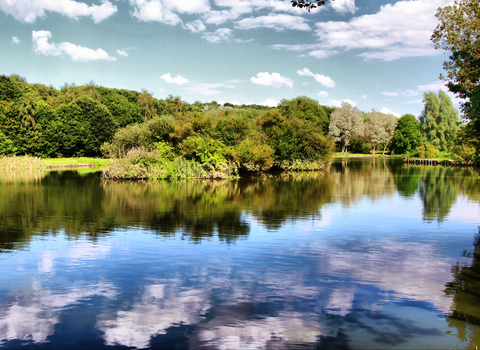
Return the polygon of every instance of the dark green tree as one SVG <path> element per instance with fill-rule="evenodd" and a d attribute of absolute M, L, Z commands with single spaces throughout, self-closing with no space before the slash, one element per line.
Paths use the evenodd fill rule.
<path fill-rule="evenodd" d="M 278 108 L 283 115 L 287 117 L 296 117 L 300 119 L 308 120 L 317 126 L 321 129 L 323 133 L 328 134 L 329 121 L 328 116 L 326 112 L 321 105 L 319 105 L 318 101 L 309 98 L 305 96 L 301 96 L 291 100 L 282 100 L 278 106 Z"/>
<path fill-rule="evenodd" d="M 88 136 L 86 140 L 84 140 L 85 147 L 84 151 L 86 156 L 98 156 L 101 154 L 100 147 L 104 142 L 109 142 L 111 141 L 116 130 L 116 124 L 112 116 L 106 107 L 102 104 L 88 97 L 82 97 L 73 102 L 78 106 L 79 106 L 82 112 L 82 118 L 87 128 Z"/>
<path fill-rule="evenodd" d="M 395 154 L 406 154 L 411 152 L 415 150 L 419 145 L 421 141 L 420 125 L 414 116 L 410 114 L 406 114 L 399 119 L 392 142 L 391 148 Z"/>

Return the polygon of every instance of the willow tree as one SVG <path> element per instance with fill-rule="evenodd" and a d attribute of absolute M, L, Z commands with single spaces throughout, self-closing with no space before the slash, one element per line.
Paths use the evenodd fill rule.
<path fill-rule="evenodd" d="M 342 102 L 341 108 L 337 109 L 331 114 L 329 132 L 334 141 L 341 143 L 342 149 L 342 153 L 347 151 L 347 148 L 350 143 L 351 139 L 357 136 L 363 136 L 365 128 L 365 125 L 363 113 L 357 108 L 346 102 Z"/>
<path fill-rule="evenodd" d="M 383 153 L 385 155 L 386 148 L 394 136 L 395 130 L 398 120 L 394 115 L 390 114 L 386 114 L 374 109 L 367 114 L 368 123 L 366 125 L 366 133 L 374 147 L 373 150 L 373 154 L 375 154 L 377 145 L 381 144 L 384 146 Z"/>
<path fill-rule="evenodd" d="M 424 109 L 420 117 L 420 126 L 423 139 L 438 149 L 447 152 L 453 146 L 455 138 L 459 129 L 459 122 L 458 111 L 453 107 L 451 99 L 447 96 L 445 92 L 440 90 L 438 96 L 433 92 L 429 91 L 424 93 Z"/>

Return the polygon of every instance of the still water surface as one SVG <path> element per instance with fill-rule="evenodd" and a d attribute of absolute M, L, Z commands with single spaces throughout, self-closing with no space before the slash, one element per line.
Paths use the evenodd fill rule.
<path fill-rule="evenodd" d="M 414 349 L 475 348 L 480 345 L 480 252 L 477 248 L 480 219 L 480 185 L 478 173 L 469 168 L 403 166 L 396 160 L 351 159 L 335 162 L 327 174 L 320 175 L 312 173 L 235 181 L 115 182 L 102 181 L 99 173 L 81 173 L 74 171 L 39 173 L 0 173 L 0 349 L 118 349 L 137 348 L 170 349 Z"/>

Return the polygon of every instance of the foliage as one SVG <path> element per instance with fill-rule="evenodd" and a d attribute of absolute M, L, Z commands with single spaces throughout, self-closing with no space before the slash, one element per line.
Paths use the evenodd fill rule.
<path fill-rule="evenodd" d="M 358 108 L 353 106 L 346 102 L 342 102 L 342 107 L 334 111 L 331 115 L 329 130 L 329 132 L 333 139 L 341 144 L 342 152 L 346 152 L 352 138 L 358 136 L 363 136 L 365 127 L 363 113 Z"/>
<path fill-rule="evenodd" d="M 249 137 L 240 142 L 230 154 L 232 158 L 238 162 L 244 170 L 251 171 L 264 171 L 268 170 L 272 167 L 274 151 L 269 145 L 261 142 L 258 137 Z"/>
<path fill-rule="evenodd" d="M 469 93 L 475 88 L 479 86 L 480 70 L 480 3 L 475 0 L 455 0 L 453 4 L 437 10 L 436 17 L 440 21 L 432 35 L 431 39 L 435 44 L 435 48 L 451 52 L 449 60 L 444 63 L 444 68 L 447 72 L 447 76 L 442 78 L 446 80 L 451 91 L 460 94 L 461 98 L 469 97 Z"/>
<path fill-rule="evenodd" d="M 305 96 L 301 96 L 291 100 L 282 100 L 278 106 L 279 111 L 288 118 L 293 117 L 308 120 L 321 129 L 323 133 L 328 133 L 329 121 L 328 116 L 322 106 L 320 106 L 318 102 Z"/>
<path fill-rule="evenodd" d="M 447 152 L 453 145 L 459 127 L 458 112 L 453 106 L 450 98 L 440 89 L 438 96 L 434 93 L 430 91 L 424 93 L 424 97 L 423 101 L 425 104 L 424 109 L 420 117 L 420 127 L 423 139 L 427 142 L 432 144 L 437 149 Z"/>
<path fill-rule="evenodd" d="M 367 114 L 368 123 L 366 125 L 366 133 L 374 147 L 373 148 L 373 154 L 375 154 L 377 144 L 384 144 L 384 149 L 383 153 L 384 155 L 387 146 L 394 135 L 395 130 L 397 123 L 397 118 L 390 114 L 386 114 L 374 109 Z"/>
<path fill-rule="evenodd" d="M 414 116 L 410 114 L 406 114 L 399 119 L 392 141 L 392 151 L 396 154 L 407 154 L 415 150 L 419 145 L 421 141 L 420 125 Z"/>
<path fill-rule="evenodd" d="M 292 7 L 296 7 L 303 8 L 310 12 L 311 10 L 320 6 L 324 5 L 330 1 L 328 0 L 291 0 L 292 6 Z"/>
<path fill-rule="evenodd" d="M 480 14 L 480 3 L 475 0 L 455 0 L 453 4 L 437 10 L 436 17 L 440 21 L 430 39 L 435 43 L 435 48 L 450 52 L 449 60 L 444 62 L 444 68 L 448 75 L 440 77 L 447 82 L 449 90 L 466 100 L 462 105 L 462 109 L 466 118 L 472 125 L 469 133 L 471 142 L 468 143 L 476 149 L 476 160 L 480 160 L 480 145 L 477 141 L 480 137 Z"/>

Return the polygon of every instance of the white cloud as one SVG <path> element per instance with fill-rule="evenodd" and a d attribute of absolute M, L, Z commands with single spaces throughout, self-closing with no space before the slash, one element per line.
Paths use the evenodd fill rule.
<path fill-rule="evenodd" d="M 204 33 L 202 37 L 206 40 L 213 43 L 228 42 L 231 34 L 231 29 L 227 28 L 220 28 L 213 32 L 208 32 Z"/>
<path fill-rule="evenodd" d="M 349 99 L 345 99 L 342 101 L 336 100 L 332 100 L 327 103 L 327 106 L 337 107 L 340 108 L 341 106 L 342 102 L 346 102 L 353 106 L 353 107 L 357 106 L 357 103 Z"/>
<path fill-rule="evenodd" d="M 134 9 L 132 15 L 141 21 L 149 22 L 154 21 L 162 22 L 162 23 L 170 25 L 176 25 L 182 23 L 182 21 L 177 13 L 184 14 L 196 14 L 203 13 L 210 10 L 210 5 L 208 0 L 129 0 L 130 4 Z"/>
<path fill-rule="evenodd" d="M 282 76 L 280 74 L 276 73 L 269 74 L 268 72 L 261 72 L 257 74 L 257 77 L 250 77 L 251 82 L 255 84 L 268 86 L 272 86 L 276 88 L 284 88 L 282 87 L 293 88 L 293 80 Z"/>
<path fill-rule="evenodd" d="M 346 14 L 349 13 L 354 14 L 357 9 L 355 5 L 355 0 L 336 0 L 331 2 L 331 5 L 334 10 L 342 14 Z"/>
<path fill-rule="evenodd" d="M 310 45 L 276 45 L 275 48 L 294 50 L 312 50 L 309 55 L 320 59 L 337 54 L 341 50 L 362 50 L 359 55 L 366 60 L 375 59 L 390 61 L 405 57 L 424 56 L 440 54 L 433 47 L 430 37 L 438 22 L 435 16 L 437 8 L 449 4 L 451 0 L 405 0 L 382 6 L 379 12 L 354 18 L 349 21 L 333 21 L 316 23 L 316 34 L 320 42 L 314 46 Z M 337 8 L 347 9 L 351 12 L 354 7 L 353 1 L 346 0 L 341 2 L 335 1 Z"/>
<path fill-rule="evenodd" d="M 334 50 L 325 50 L 319 49 L 321 50 L 314 50 L 310 52 L 309 53 L 310 56 L 320 59 L 330 57 L 338 53 L 340 51 Z"/>
<path fill-rule="evenodd" d="M 119 54 L 121 56 L 128 57 L 128 53 L 124 50 L 116 50 L 117 54 Z"/>
<path fill-rule="evenodd" d="M 11 45 L 18 45 L 22 42 L 21 41 L 18 37 L 14 36 L 13 36 L 11 41 Z"/>
<path fill-rule="evenodd" d="M 456 108 L 460 108 L 460 104 L 464 100 L 457 98 L 454 94 L 450 92 L 444 82 L 440 80 L 434 82 L 429 84 L 419 85 L 414 89 L 408 89 L 403 91 L 383 92 L 382 91 L 382 95 L 392 97 L 397 97 L 401 96 L 412 97 L 419 96 L 428 91 L 432 91 L 436 93 L 440 90 L 444 91 L 451 98 L 453 103 Z M 423 103 L 421 99 L 417 99 L 406 103 L 413 104 L 419 104 Z"/>
<path fill-rule="evenodd" d="M 60 44 L 49 43 L 48 41 L 52 36 L 51 32 L 42 30 L 40 31 L 32 31 L 32 35 L 33 49 L 37 54 L 57 56 L 62 56 L 66 55 L 70 56 L 73 61 L 79 61 L 77 62 L 100 60 L 114 61 L 117 59 L 109 56 L 108 53 L 101 49 L 94 50 L 66 42 L 58 43 Z"/>
<path fill-rule="evenodd" d="M 210 5 L 209 0 L 162 0 L 162 1 L 166 7 L 176 12 L 188 14 L 197 14 L 206 12 L 210 9 Z"/>
<path fill-rule="evenodd" d="M 381 110 L 381 112 L 385 114 L 389 114 L 393 115 L 398 118 L 399 118 L 402 116 L 398 113 L 396 113 L 385 107 L 384 106 Z"/>
<path fill-rule="evenodd" d="M 185 28 L 189 30 L 193 33 L 205 31 L 206 29 L 205 25 L 204 24 L 201 20 L 194 20 L 196 21 L 186 23 L 185 26 Z"/>
<path fill-rule="evenodd" d="M 141 21 L 147 22 L 156 21 L 161 22 L 165 24 L 172 25 L 176 25 L 182 22 L 178 15 L 174 13 L 168 8 L 159 0 L 130 0 L 130 3 L 134 8 L 132 15 Z"/>
<path fill-rule="evenodd" d="M 0 0 L 0 9 L 4 12 L 13 16 L 17 21 L 28 23 L 33 23 L 39 17 L 45 17 L 45 11 L 59 13 L 70 18 L 77 19 L 80 17 L 91 17 L 95 23 L 99 23 L 117 12 L 117 7 L 108 1 L 103 1 L 101 5 L 88 5 L 84 3 L 71 0 L 57 0 L 53 1 L 49 0 L 14 0 Z"/>
<path fill-rule="evenodd" d="M 301 76 L 307 76 L 312 77 L 323 86 L 332 88 L 335 87 L 335 82 L 329 77 L 323 75 L 317 74 L 312 73 L 308 68 L 303 68 L 303 70 L 297 70 L 297 74 Z"/>
<path fill-rule="evenodd" d="M 251 18 L 245 18 L 241 20 L 236 22 L 236 29 L 249 29 L 260 28 L 260 27 L 273 29 L 277 31 L 282 31 L 286 29 L 307 31 L 311 30 L 310 26 L 307 24 L 305 19 L 299 16 L 295 16 L 283 14 L 271 14 L 267 16 L 262 16 Z"/>
<path fill-rule="evenodd" d="M 362 95 L 362 97 L 365 101 L 367 99 L 367 95 Z"/>
<path fill-rule="evenodd" d="M 176 77 L 172 77 L 169 72 L 165 74 L 160 77 L 160 78 L 164 80 L 165 82 L 174 84 L 179 85 L 181 85 L 189 83 L 189 80 L 183 77 L 178 74 L 177 75 Z"/>
<path fill-rule="evenodd" d="M 236 88 L 233 85 L 225 83 L 215 83 L 211 84 L 205 83 L 196 83 L 186 87 L 184 89 L 185 92 L 193 94 L 197 94 L 207 96 L 211 96 L 216 95 L 221 93 L 222 92 L 217 89 L 222 88 Z"/>
<path fill-rule="evenodd" d="M 266 100 L 262 103 L 260 104 L 268 107 L 276 107 L 278 106 L 278 102 L 273 99 L 268 99 Z"/>
<path fill-rule="evenodd" d="M 219 25 L 229 21 L 234 20 L 240 17 L 242 13 L 239 13 L 233 10 L 222 10 L 220 11 L 210 11 L 204 14 L 203 17 L 206 23 L 211 24 Z"/>
<path fill-rule="evenodd" d="M 320 91 L 317 95 L 317 96 L 324 97 L 328 97 L 329 93 L 326 91 Z"/>

